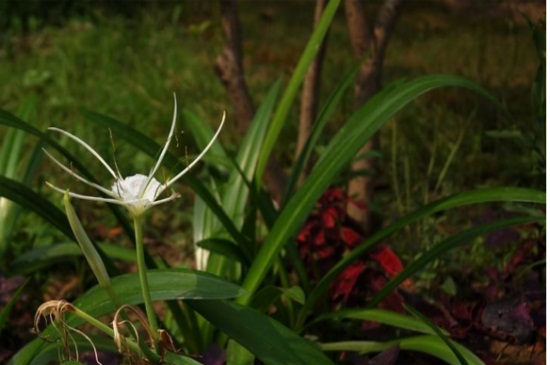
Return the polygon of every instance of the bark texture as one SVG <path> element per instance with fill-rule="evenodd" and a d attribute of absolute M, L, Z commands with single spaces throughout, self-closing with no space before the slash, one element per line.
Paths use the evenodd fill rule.
<path fill-rule="evenodd" d="M 255 112 L 254 104 L 250 95 L 244 76 L 242 49 L 242 42 L 239 15 L 236 0 L 220 0 L 221 12 L 221 20 L 224 31 L 225 39 L 225 45 L 222 51 L 215 61 L 215 70 L 226 89 L 237 118 L 238 123 L 237 125 L 239 132 L 244 133 L 253 117 Z"/>
<path fill-rule="evenodd" d="M 320 46 L 316 56 L 309 68 L 304 80 L 301 96 L 301 104 L 298 136 L 296 149 L 295 160 L 299 157 L 311 132 L 311 130 L 317 116 L 319 99 L 320 80 L 326 47 L 327 39 L 326 35 Z M 314 27 L 316 26 L 326 6 L 327 0 L 317 0 L 314 15 Z M 311 166 L 306 161 L 305 171 L 300 175 L 299 183 L 302 183 Z"/>
<path fill-rule="evenodd" d="M 245 134 L 255 113 L 255 108 L 254 103 L 250 95 L 244 75 L 242 42 L 237 0 L 220 0 L 221 18 L 225 36 L 225 45 L 215 62 L 214 68 L 227 91 L 237 119 L 237 128 L 241 134 Z M 286 178 L 279 164 L 271 157 L 268 163 L 268 168 L 264 176 L 264 182 L 273 199 L 279 202 L 282 197 L 286 184 Z"/>
<path fill-rule="evenodd" d="M 345 0 L 345 11 L 354 57 L 358 60 L 365 58 L 360 69 L 354 86 L 355 102 L 355 109 L 362 105 L 381 89 L 382 81 L 382 69 L 385 51 L 403 4 L 404 0 L 384 0 L 373 24 L 369 24 L 361 0 Z M 348 193 L 354 198 L 368 203 L 372 200 L 377 167 L 375 159 L 361 158 L 352 163 L 352 170 L 359 172 L 368 172 L 368 174 L 359 176 L 351 180 L 348 185 Z M 371 230 L 373 218 L 372 211 L 357 208 L 354 204 L 349 204 L 347 210 L 351 217 L 361 224 L 367 233 Z M 379 148 L 379 138 L 378 133 L 360 150 L 359 155 L 363 155 L 368 152 Z"/>

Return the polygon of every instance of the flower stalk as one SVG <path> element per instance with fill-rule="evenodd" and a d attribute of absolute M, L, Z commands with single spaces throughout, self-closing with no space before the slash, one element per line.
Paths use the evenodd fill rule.
<path fill-rule="evenodd" d="M 153 309 L 147 276 L 147 267 L 145 261 L 144 255 L 143 232 L 143 216 L 134 216 L 134 225 L 136 248 L 137 261 L 140 283 L 148 321 L 153 333 L 153 339 L 156 347 L 158 344 L 159 337 L 158 330 L 159 329 L 157 320 Z"/>

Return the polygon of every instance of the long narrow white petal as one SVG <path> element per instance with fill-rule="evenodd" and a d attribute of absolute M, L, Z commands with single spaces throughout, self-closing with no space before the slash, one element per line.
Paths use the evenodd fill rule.
<path fill-rule="evenodd" d="M 164 188 L 163 190 L 171 185 L 180 178 L 192 168 L 208 151 L 215 141 L 221 131 L 225 121 L 225 111 L 223 114 L 222 120 L 218 129 L 209 143 L 201 153 L 182 171 L 174 177 L 171 179 L 165 184 L 163 184 Z"/>
<path fill-rule="evenodd" d="M 114 171 L 100 155 L 90 146 L 85 142 L 79 138 L 70 133 L 58 128 L 52 127 L 48 128 L 50 130 L 56 131 L 63 134 L 79 143 L 84 147 L 102 163 L 110 173 L 112 175 L 114 179 L 118 179 L 118 178 Z"/>
<path fill-rule="evenodd" d="M 46 150 L 44 148 L 43 150 L 44 152 L 51 160 L 65 171 L 78 180 L 83 182 L 95 188 L 100 191 L 109 196 L 116 197 L 116 195 L 111 191 L 97 184 L 92 182 L 77 174 L 72 170 L 68 168 L 64 165 Z"/>
<path fill-rule="evenodd" d="M 168 135 L 167 140 L 155 165 L 150 172 L 148 176 L 147 182 L 143 188 L 142 193 L 146 191 L 148 185 L 158 170 L 166 154 L 174 134 L 176 125 L 177 115 L 177 102 L 176 95 L 174 92 L 174 109 L 172 125 Z"/>
<path fill-rule="evenodd" d="M 161 204 L 169 201 L 174 200 L 180 197 L 180 194 L 174 193 L 168 197 L 160 200 L 155 200 L 152 204 L 151 202 L 150 206 L 153 206 Z"/>
<path fill-rule="evenodd" d="M 69 191 L 68 194 L 72 197 L 81 199 L 86 200 L 94 201 L 111 203 L 125 206 L 127 204 L 123 201 L 116 199 L 112 199 L 85 195 L 73 193 Z M 51 188 L 63 194 L 68 190 L 66 189 L 61 189 L 46 181 L 46 184 Z"/>

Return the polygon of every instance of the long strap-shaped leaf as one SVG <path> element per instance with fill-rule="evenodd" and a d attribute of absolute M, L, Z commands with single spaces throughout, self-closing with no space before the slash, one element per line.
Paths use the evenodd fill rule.
<path fill-rule="evenodd" d="M 230 183 L 226 188 L 223 199 L 224 207 L 229 213 L 235 219 L 242 225 L 243 215 L 248 197 L 249 193 L 249 186 L 246 182 L 253 180 L 256 167 L 269 123 L 273 108 L 278 96 L 280 85 L 280 81 L 276 81 L 270 89 L 258 109 L 241 144 L 235 160 L 235 162 L 240 170 L 236 168 L 231 172 Z"/>
<path fill-rule="evenodd" d="M 275 112 L 273 119 L 268 131 L 265 142 L 259 157 L 256 173 L 256 180 L 261 182 L 269 158 L 281 131 L 283 127 L 296 95 L 308 69 L 323 41 L 325 35 L 340 4 L 340 0 L 331 0 L 327 5 L 306 46 L 291 77 L 290 81 L 283 94 L 278 107 Z"/>
<path fill-rule="evenodd" d="M 269 270 L 276 257 L 284 245 L 300 228 L 315 203 L 322 194 L 349 164 L 351 160 L 370 137 L 389 119 L 410 102 L 429 90 L 442 87 L 462 87 L 476 91 L 497 103 L 496 99 L 484 89 L 475 83 L 460 77 L 448 75 L 435 75 L 423 77 L 409 82 L 397 83 L 385 89 L 374 97 L 356 112 L 336 134 L 304 184 L 288 202 L 266 240 L 243 283 L 244 288 L 251 294 L 257 289 Z M 240 303 L 249 303 L 251 296 L 238 298 Z"/>
<path fill-rule="evenodd" d="M 407 350 L 425 353 L 437 357 L 451 365 L 460 365 L 460 363 L 443 340 L 435 335 L 424 335 L 422 336 L 414 336 L 402 339 L 384 342 L 368 341 L 350 341 L 321 344 L 321 348 L 325 351 L 347 351 L 364 353 L 379 352 L 399 344 L 399 350 Z M 454 341 L 453 344 L 470 365 L 484 365 L 483 361 L 468 349 Z"/>
<path fill-rule="evenodd" d="M 41 195 L 38 194 L 25 185 L 19 182 L 0 175 L 0 197 L 4 197 L 37 214 L 45 220 L 50 223 L 69 238 L 74 239 L 74 236 L 71 230 L 66 217 L 64 213 Z"/>
<path fill-rule="evenodd" d="M 340 102 L 346 91 L 350 86 L 355 78 L 361 64 L 359 64 L 346 74 L 342 80 L 329 97 L 327 102 L 322 107 L 316 119 L 310 134 L 304 146 L 297 159 L 293 164 L 283 200 L 283 205 L 284 205 L 293 192 L 298 181 L 299 176 L 302 172 L 308 161 L 310 156 L 319 140 L 329 119 L 329 117 Z"/>
<path fill-rule="evenodd" d="M 267 365 L 328 365 L 333 364 L 317 347 L 277 321 L 258 311 L 250 308 L 223 301 L 193 301 L 188 304 L 222 331 L 245 347 Z"/>
<path fill-rule="evenodd" d="M 241 287 L 205 273 L 188 270 L 166 269 L 164 270 L 152 270 L 147 273 L 153 300 L 198 299 L 219 299 L 235 297 L 244 294 Z M 110 313 L 116 310 L 107 293 L 97 285 L 79 298 L 73 304 L 90 315 L 97 318 Z M 113 278 L 111 282 L 112 289 L 118 294 L 122 304 L 135 305 L 143 303 L 143 298 L 138 274 L 127 274 Z M 43 339 L 36 339 L 28 344 L 13 357 L 10 364 L 19 365 L 26 365 L 32 363 L 34 358 L 46 347 Z M 43 337 L 55 341 L 60 334 L 51 326 L 42 332 Z M 66 322 L 69 326 L 79 326 L 83 321 L 77 317 L 69 317 Z"/>

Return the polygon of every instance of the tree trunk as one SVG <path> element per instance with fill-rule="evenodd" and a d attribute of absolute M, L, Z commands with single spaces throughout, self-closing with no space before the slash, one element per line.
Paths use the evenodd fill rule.
<path fill-rule="evenodd" d="M 225 44 L 224 48 L 216 60 L 214 68 L 227 91 L 237 119 L 237 127 L 240 134 L 245 134 L 252 119 L 255 113 L 255 107 L 249 92 L 244 75 L 244 69 L 242 59 L 242 43 L 238 8 L 236 0 L 220 0 L 222 25 L 224 30 L 225 38 Z M 286 179 L 282 169 L 274 159 L 270 156 L 269 166 L 264 176 L 264 181 L 274 200 L 279 202 L 284 193 L 286 184 Z"/>
<path fill-rule="evenodd" d="M 382 81 L 382 68 L 385 50 L 404 1 L 402 0 L 385 0 L 380 9 L 373 27 L 368 24 L 361 0 L 345 0 L 345 10 L 354 56 L 358 61 L 367 55 L 371 55 L 363 63 L 360 69 L 354 86 L 355 100 L 355 108 L 358 108 L 366 102 L 377 92 L 381 89 Z M 355 199 L 368 203 L 372 201 L 377 166 L 375 159 L 362 157 L 353 162 L 351 167 L 352 171 L 364 173 L 350 181 L 348 185 L 348 194 Z M 347 208 L 348 214 L 360 224 L 367 233 L 372 229 L 373 219 L 372 210 L 359 208 L 350 203 Z M 367 153 L 379 148 L 379 136 L 377 132 L 361 149 L 358 156 L 363 156 Z"/>
<path fill-rule="evenodd" d="M 327 37 L 326 35 L 320 46 L 316 56 L 309 68 L 305 77 L 301 97 L 301 104 L 298 136 L 295 156 L 295 160 L 297 160 L 304 147 L 307 140 L 311 132 L 312 126 L 317 116 L 317 112 L 319 100 L 320 77 L 326 48 Z M 317 0 L 314 15 L 314 27 L 316 26 L 326 6 L 327 0 Z M 311 166 L 307 160 L 303 171 L 300 176 L 299 181 L 301 185 Z"/>
<path fill-rule="evenodd" d="M 240 133 L 245 133 L 255 113 L 255 108 L 244 77 L 244 71 L 242 59 L 242 45 L 240 23 L 237 4 L 235 0 L 220 0 L 222 25 L 224 30 L 225 38 L 225 45 L 222 51 L 215 61 L 215 70 L 226 89 L 237 119 L 237 127 Z"/>

